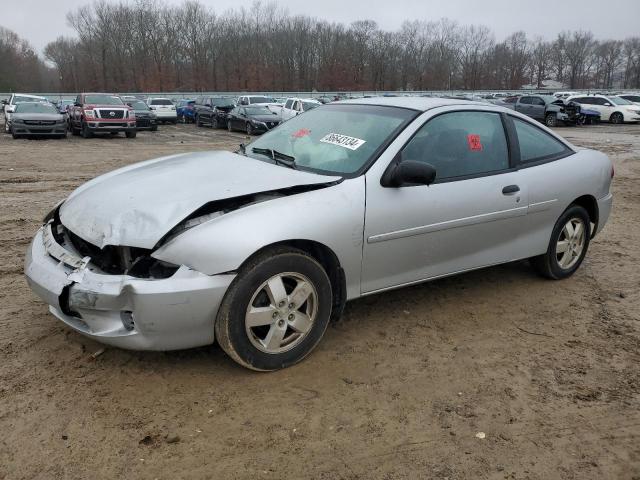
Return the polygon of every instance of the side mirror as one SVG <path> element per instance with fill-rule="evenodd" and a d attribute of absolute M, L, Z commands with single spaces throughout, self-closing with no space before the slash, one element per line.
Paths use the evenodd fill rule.
<path fill-rule="evenodd" d="M 204 104 L 205 107 L 207 107 L 211 108 L 213 106 L 209 103 Z"/>
<path fill-rule="evenodd" d="M 9 102 L 5 99 L 4 98 L 1 102 L 2 105 L 7 105 L 8 103 Z"/>
<path fill-rule="evenodd" d="M 436 168 L 427 163 L 413 160 L 405 160 L 403 161 L 394 161 L 386 170 L 381 179 L 382 186 L 387 187 L 395 187 L 423 185 L 429 185 L 433 183 L 436 177 Z"/>
<path fill-rule="evenodd" d="M 126 105 L 130 107 L 133 107 L 132 103 L 127 103 Z"/>
<path fill-rule="evenodd" d="M 77 107 L 81 107 L 82 105 L 82 104 L 78 102 L 74 102 L 74 106 Z"/>
<path fill-rule="evenodd" d="M 15 111 L 15 107 L 14 105 L 10 105 L 6 107 L 6 112 L 9 113 L 13 113 Z"/>

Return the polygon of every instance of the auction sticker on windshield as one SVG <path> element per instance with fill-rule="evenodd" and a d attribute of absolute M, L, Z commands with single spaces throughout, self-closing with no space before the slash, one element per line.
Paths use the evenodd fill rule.
<path fill-rule="evenodd" d="M 343 147 L 352 150 L 356 150 L 363 145 L 367 141 L 360 139 L 340 134 L 334 133 L 330 133 L 321 138 L 320 142 L 331 144 Z"/>

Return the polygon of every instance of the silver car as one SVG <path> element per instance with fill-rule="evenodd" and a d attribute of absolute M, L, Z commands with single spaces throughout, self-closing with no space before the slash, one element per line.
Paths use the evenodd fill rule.
<path fill-rule="evenodd" d="M 27 251 L 25 271 L 30 287 L 48 304 L 53 314 L 76 331 L 104 343 L 129 349 L 172 350 L 212 344 L 215 340 L 237 362 L 254 370 L 273 371 L 299 362 L 317 346 L 331 318 L 339 318 L 347 300 L 492 265 L 528 258 L 544 276 L 560 280 L 573 274 L 583 261 L 591 238 L 604 227 L 611 210 L 612 163 L 603 153 L 577 148 L 543 126 L 515 111 L 470 101 L 403 97 L 352 100 L 324 105 L 292 119 L 234 153 L 221 151 L 174 155 L 121 168 L 82 185 L 48 215 Z"/>

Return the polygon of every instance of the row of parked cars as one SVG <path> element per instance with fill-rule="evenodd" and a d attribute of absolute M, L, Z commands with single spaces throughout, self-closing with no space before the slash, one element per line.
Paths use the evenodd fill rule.
<path fill-rule="evenodd" d="M 177 108 L 170 99 L 153 97 L 144 100 L 134 96 L 124 96 L 102 93 L 80 93 L 74 101 L 64 100 L 54 103 L 41 96 L 25 94 L 12 94 L 10 98 L 2 101 L 4 114 L 4 131 L 11 134 L 15 137 L 43 135 L 65 138 L 68 132 L 88 138 L 97 133 L 107 133 L 113 135 L 124 133 L 127 138 L 135 138 L 138 130 L 157 130 L 159 123 L 177 123 Z"/>
<path fill-rule="evenodd" d="M 68 132 L 88 138 L 97 133 L 108 133 L 114 135 L 122 132 L 129 138 L 135 138 L 138 130 L 157 130 L 159 123 L 193 122 L 198 127 L 226 128 L 230 131 L 241 131 L 249 135 L 263 133 L 276 127 L 286 120 L 326 103 L 341 99 L 340 97 L 298 98 L 276 98 L 260 95 L 244 95 L 239 97 L 221 96 L 200 96 L 194 99 L 182 99 L 175 102 L 169 98 L 153 97 L 144 98 L 103 93 L 79 93 L 75 100 L 61 100 L 55 104 L 40 96 L 13 93 L 8 101 L 3 99 L 5 118 L 5 132 L 10 133 L 16 138 L 28 135 L 46 135 L 65 137 Z M 495 93 L 483 95 L 459 95 L 453 98 L 492 103 L 518 111 L 544 123 L 551 128 L 560 125 L 589 125 L 605 121 L 617 124 L 640 121 L 640 94 L 583 94 L 575 92 L 557 92 L 553 94 L 521 94 Z"/>

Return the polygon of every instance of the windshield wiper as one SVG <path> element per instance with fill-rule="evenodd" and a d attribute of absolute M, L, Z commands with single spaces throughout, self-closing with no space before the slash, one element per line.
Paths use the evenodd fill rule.
<path fill-rule="evenodd" d="M 251 151 L 255 153 L 269 156 L 274 162 L 274 163 L 282 165 L 293 169 L 297 169 L 295 162 L 295 157 L 279 152 L 277 150 L 265 148 L 252 148 Z"/>

